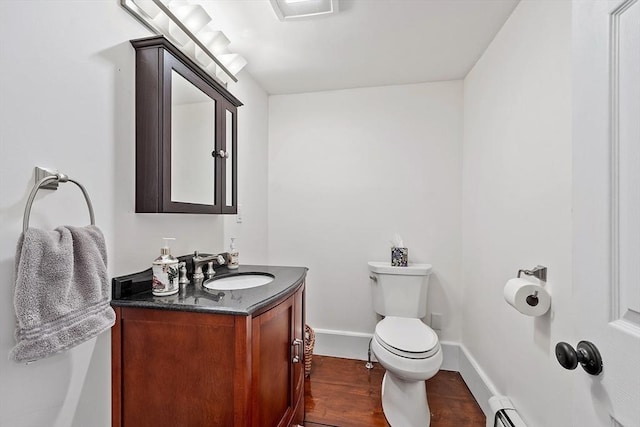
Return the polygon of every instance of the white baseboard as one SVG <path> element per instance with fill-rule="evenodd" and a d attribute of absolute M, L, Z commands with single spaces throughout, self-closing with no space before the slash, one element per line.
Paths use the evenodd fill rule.
<path fill-rule="evenodd" d="M 491 396 L 498 394 L 491 382 L 480 368 L 476 361 L 471 357 L 468 351 L 462 344 L 454 342 L 440 341 L 443 352 L 443 361 L 442 370 L 459 372 L 472 394 L 487 417 L 492 416 L 488 401 Z M 326 329 L 314 329 L 316 339 L 313 354 L 320 355 L 367 361 L 368 347 L 372 334 Z M 371 360 L 376 361 L 373 355 Z"/>
<path fill-rule="evenodd" d="M 483 411 L 488 420 L 493 414 L 489 405 L 489 398 L 497 394 L 495 387 L 475 360 L 469 353 L 464 345 L 458 344 L 460 355 L 460 359 L 459 371 L 467 386 Z"/>
<path fill-rule="evenodd" d="M 369 342 L 373 335 L 370 334 L 346 331 L 322 329 L 314 329 L 316 339 L 313 354 L 336 357 L 360 360 L 367 360 Z"/>
<path fill-rule="evenodd" d="M 442 341 L 440 343 L 443 354 L 443 363 L 440 370 L 453 371 L 459 371 L 459 359 L 460 355 L 458 343 Z"/>

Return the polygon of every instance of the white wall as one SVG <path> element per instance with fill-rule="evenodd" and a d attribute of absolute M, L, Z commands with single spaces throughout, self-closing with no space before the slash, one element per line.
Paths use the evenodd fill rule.
<path fill-rule="evenodd" d="M 269 257 L 272 264 L 309 266 L 307 286 L 307 321 L 312 327 L 345 335 L 372 334 L 376 321 L 371 302 L 367 262 L 390 259 L 390 240 L 397 231 L 409 249 L 409 262 L 432 264 L 434 268 L 430 283 L 428 311 L 443 314 L 442 340 L 459 340 L 461 234 L 460 229 L 462 115 L 462 81 L 444 82 L 275 96 L 269 98 Z M 366 357 L 366 341 L 357 357 Z M 329 353 L 339 355 L 341 349 L 333 348 Z"/>
<path fill-rule="evenodd" d="M 571 425 L 570 373 L 559 367 L 554 356 L 555 343 L 572 337 L 570 324 L 571 268 L 571 107 L 570 56 L 571 6 L 567 1 L 522 1 L 464 81 L 463 205 L 463 268 L 464 300 L 462 335 L 463 346 L 493 384 L 496 392 L 510 396 L 528 426 Z M 522 268 L 532 268 L 538 264 L 549 267 L 547 288 L 552 295 L 552 310 L 547 315 L 535 319 L 522 315 L 506 304 L 502 295 L 504 284 Z"/>
<path fill-rule="evenodd" d="M 229 250 L 230 237 L 237 237 L 236 245 L 240 252 L 239 259 L 241 264 L 268 264 L 267 237 L 267 203 L 268 189 L 267 185 L 268 161 L 268 97 L 266 93 L 251 77 L 247 72 L 243 71 L 238 76 L 239 82 L 230 88 L 236 97 L 245 104 L 238 109 L 238 204 L 242 219 L 241 223 L 237 222 L 237 216 L 224 216 L 224 245 L 219 250 Z"/>
<path fill-rule="evenodd" d="M 177 215 L 135 214 L 135 53 L 128 40 L 151 35 L 115 1 L 65 2 L 0 0 L 0 69 L 0 149 L 4 161 L 0 173 L 0 272 L 4 284 L 0 291 L 0 426 L 110 426 L 110 337 L 107 333 L 68 352 L 26 366 L 8 361 L 7 355 L 14 342 L 13 334 L 14 324 L 13 295 L 15 247 L 22 227 L 22 216 L 27 196 L 32 187 L 34 165 L 55 168 L 77 179 L 86 186 L 94 205 L 97 224 L 103 231 L 107 240 L 110 276 L 116 276 L 145 269 L 158 254 L 161 237 L 169 235 L 179 238 L 172 247 L 175 254 L 189 253 L 195 249 L 216 251 L 224 248 L 225 218 L 207 215 Z M 246 225 L 259 239 L 266 235 L 266 200 L 241 191 L 254 185 L 259 189 L 264 187 L 266 168 L 253 166 L 266 163 L 267 95 L 244 73 L 239 83 L 230 88 L 247 106 L 239 109 L 241 199 L 251 197 L 250 212 Z M 86 224 L 88 216 L 81 194 L 71 183 L 54 192 L 41 190 L 32 210 L 31 226 L 50 229 L 60 224 Z M 266 260 L 266 244 L 260 241 L 249 252 L 249 260 Z"/>

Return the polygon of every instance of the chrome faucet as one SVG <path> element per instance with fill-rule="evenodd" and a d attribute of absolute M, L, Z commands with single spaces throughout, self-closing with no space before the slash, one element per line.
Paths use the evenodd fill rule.
<path fill-rule="evenodd" d="M 193 277 L 194 282 L 200 282 L 206 277 L 202 270 L 203 265 L 207 264 L 208 266 L 206 274 L 207 278 L 211 278 L 215 275 L 215 271 L 213 267 L 214 261 L 217 261 L 218 265 L 223 265 L 227 262 L 222 254 L 216 254 L 208 256 L 200 256 L 199 252 L 195 251 L 192 259 L 193 263 L 194 272 L 192 277 Z"/>

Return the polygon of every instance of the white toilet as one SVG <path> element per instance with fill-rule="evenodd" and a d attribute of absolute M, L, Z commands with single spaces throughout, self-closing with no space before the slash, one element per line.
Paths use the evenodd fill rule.
<path fill-rule="evenodd" d="M 436 333 L 419 319 L 426 315 L 426 302 L 429 276 L 431 272 L 431 264 L 410 264 L 406 267 L 396 267 L 384 262 L 368 262 L 370 273 L 374 311 L 385 317 L 376 325 L 371 347 L 378 361 L 386 370 L 382 385 L 382 405 L 385 416 L 392 427 L 424 427 L 430 425 L 430 413 L 427 401 L 425 382 L 439 371 L 443 360 L 442 352 Z"/>

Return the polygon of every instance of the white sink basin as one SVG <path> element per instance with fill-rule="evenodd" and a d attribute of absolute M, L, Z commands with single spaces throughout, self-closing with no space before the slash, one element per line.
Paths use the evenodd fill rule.
<path fill-rule="evenodd" d="M 273 276 L 262 274 L 240 274 L 234 276 L 210 279 L 204 282 L 203 286 L 208 289 L 221 290 L 235 290 L 252 288 L 266 285 L 274 280 Z"/>

